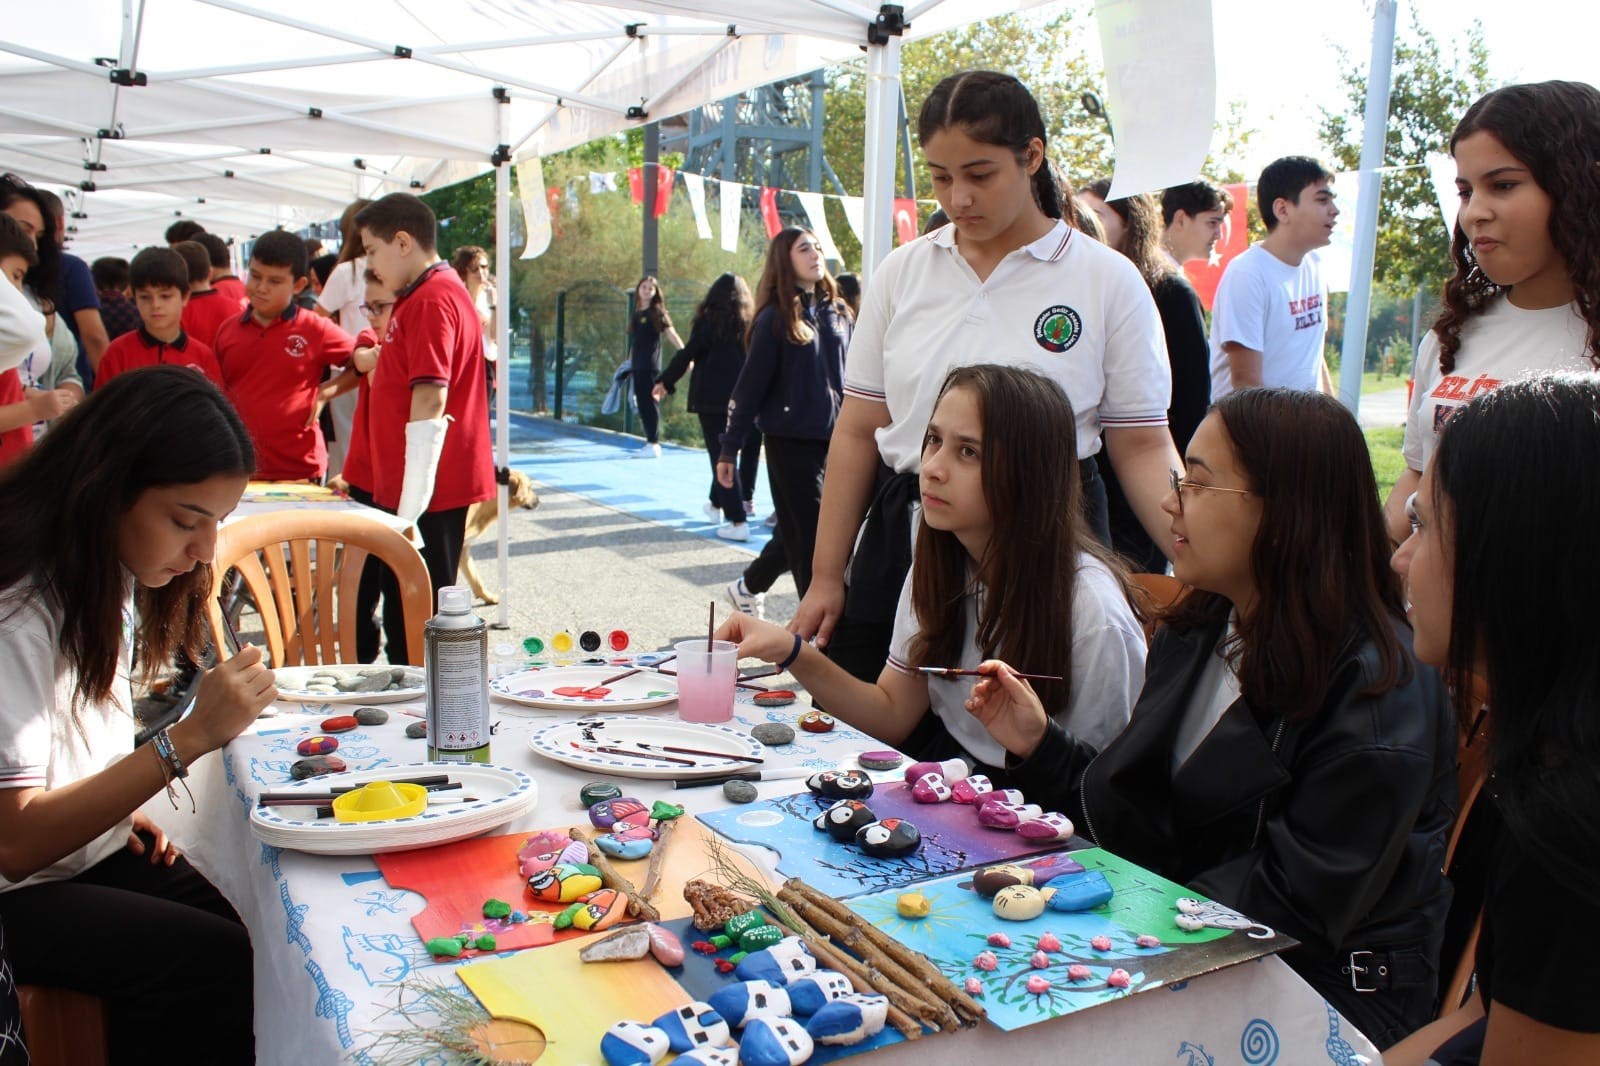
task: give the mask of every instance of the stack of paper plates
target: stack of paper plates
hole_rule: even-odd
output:
[[[463,787],[440,795],[475,797],[474,801],[432,805],[414,817],[362,822],[340,822],[332,817],[317,819],[315,806],[257,806],[251,809],[250,822],[256,837],[273,846],[319,854],[372,854],[421,848],[473,837],[506,824],[530,810],[537,803],[537,787],[532,777],[521,770],[491,765],[434,762],[396,765],[319,777],[270,790],[281,793],[325,793],[334,787],[444,774]]]
[[[361,665],[282,667],[273,672],[280,700],[335,704],[345,703],[366,704],[390,703],[424,699],[425,695],[425,674],[422,668]],[[358,691],[359,687],[380,686],[377,691]]]

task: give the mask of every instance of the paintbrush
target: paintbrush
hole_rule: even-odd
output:
[[[630,741],[633,745],[650,750],[681,754],[706,756],[717,759],[723,759],[746,763],[759,764],[764,763],[764,759],[760,758],[685,747],[653,744],[636,741]]]
[[[479,798],[467,796],[430,796],[428,802],[429,806],[477,802]],[[334,817],[334,809],[330,804],[317,807],[316,815],[317,819],[324,819]]]
[[[277,792],[263,793],[257,798],[260,806],[289,805],[303,805],[313,801],[328,802],[334,797],[365,786],[363,785],[333,786],[324,792]],[[446,775],[438,775],[426,777],[396,779],[393,783],[415,784],[424,787],[430,792],[462,788],[461,782],[450,782]]]
[[[783,767],[768,769],[736,772],[736,773],[673,780],[672,785],[673,789],[684,789],[724,784],[729,781],[756,781],[806,778],[817,771],[803,767]]]
[[[920,673],[943,677],[971,676],[980,677],[994,677],[998,675],[984,673],[976,669],[941,667],[918,667]],[[1029,680],[1052,681],[1062,681],[1063,677],[1056,675],[1042,675],[1017,672],[1013,671],[1015,676]]]
[[[635,667],[610,677],[604,679],[582,690],[583,693],[592,693],[606,686],[635,675],[649,669],[656,669],[662,664],[672,660],[676,657],[676,652],[650,665]]]
[[[646,759],[693,767],[701,765],[690,759],[684,759],[649,752],[602,746],[587,746],[574,741],[569,743],[572,748],[589,753],[599,753],[615,755],[625,757]]]

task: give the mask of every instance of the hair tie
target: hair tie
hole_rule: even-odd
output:
[[[803,646],[803,640],[798,633],[794,635],[794,642],[792,650],[788,657],[782,662],[778,664],[778,671],[786,671],[796,660],[800,654]]]

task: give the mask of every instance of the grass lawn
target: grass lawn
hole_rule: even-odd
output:
[[[1389,374],[1379,379],[1376,373],[1368,371],[1362,374],[1361,392],[1364,394],[1387,391],[1404,388],[1407,380],[1406,376],[1402,375]]]
[[[1370,428],[1364,431],[1372,461],[1381,499],[1386,499],[1395,482],[1407,467],[1402,456],[1403,427]]]

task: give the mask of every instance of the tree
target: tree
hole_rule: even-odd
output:
[[[1384,173],[1374,269],[1374,284],[1394,295],[1410,296],[1419,286],[1436,292],[1454,271],[1449,258],[1449,239],[1443,229],[1431,181],[1424,163],[1428,155],[1446,152],[1451,131],[1470,103],[1492,87],[1488,71],[1489,57],[1481,23],[1474,23],[1446,55],[1436,36],[1424,28],[1413,9],[1409,31],[1396,41],[1384,166],[1405,168]],[[1341,76],[1348,95],[1348,111],[1322,110],[1321,135],[1326,150],[1344,170],[1359,168],[1367,70],[1341,51]]]

